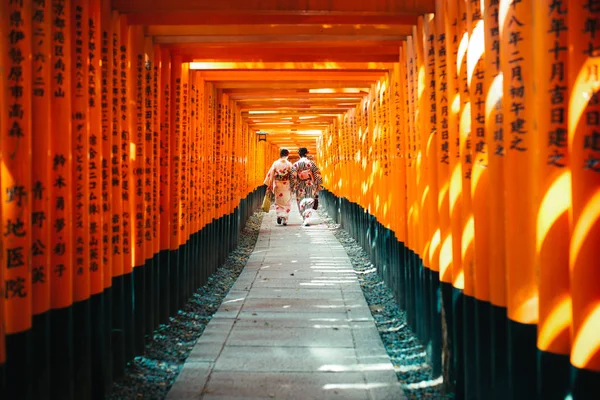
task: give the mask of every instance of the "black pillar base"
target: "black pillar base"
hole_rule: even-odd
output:
[[[31,329],[23,332],[8,335],[5,337],[6,351],[5,375],[6,383],[6,399],[21,399],[28,400],[33,399],[32,362],[32,352],[33,335]]]
[[[90,308],[90,301],[87,299],[73,304],[73,327],[74,361],[74,393],[75,399],[87,400],[91,399],[91,331]]]
[[[491,385],[490,381],[491,377],[491,338],[491,304],[487,302],[475,299],[475,317],[476,331],[475,344],[477,363],[477,371],[481,372],[477,376],[478,388],[478,398],[487,398],[491,390]]]
[[[169,250],[161,250],[158,255],[159,293],[160,300],[159,305],[159,324],[169,324],[170,308],[170,303],[171,299],[170,294],[170,265]]]
[[[572,389],[571,391],[573,400],[597,400],[600,393],[600,371],[594,371],[575,368],[576,367],[571,367],[571,383]]]
[[[90,299],[91,315],[91,368],[92,399],[97,400],[103,400],[106,394],[105,387],[107,369],[106,358],[105,321],[105,306],[104,293],[94,294]]]
[[[441,290],[438,271],[430,271],[431,287],[430,291],[432,316],[431,325],[431,334],[430,338],[431,342],[431,359],[432,373],[434,377],[438,377],[442,375],[442,340],[441,317]]]
[[[463,333],[464,325],[463,319],[464,317],[464,295],[462,290],[452,287],[452,303],[453,325],[452,339],[453,345],[453,368],[455,372],[455,395],[457,399],[465,399],[465,373],[463,339],[464,331]]]
[[[442,328],[442,351],[444,355],[442,367],[446,391],[453,392],[456,382],[456,374],[453,361],[455,356],[454,354],[453,333],[454,329],[453,308],[453,288],[452,284],[445,282],[440,282],[441,297],[442,305],[442,314],[441,318]]]
[[[536,347],[537,339],[537,332],[536,325],[522,324],[508,319],[507,325],[508,329],[508,364],[510,396],[509,398],[515,400],[529,400],[536,398],[537,374],[537,351]]]
[[[111,331],[113,362],[113,375],[115,379],[124,376],[127,359],[125,350],[126,342],[125,338],[126,334],[125,330],[124,313],[124,275],[113,277],[112,284],[112,327]]]
[[[542,351],[538,349],[537,354],[539,373],[537,385],[538,391],[538,399],[543,400],[564,400],[570,392],[570,378],[571,368],[569,360],[569,355],[556,354]]]
[[[41,314],[33,316],[32,324],[33,346],[33,375],[32,379],[34,383],[33,394],[33,399],[45,400],[50,398],[50,389],[51,385],[50,372],[50,356],[51,352],[50,341],[50,310]]]
[[[124,324],[125,350],[126,362],[133,359],[136,355],[135,348],[136,350],[135,343],[136,338],[135,334],[134,293],[134,272],[133,271],[123,275],[124,296],[124,300],[121,306],[123,309]]]
[[[178,291],[179,279],[179,270],[178,266],[179,262],[179,253],[177,249],[173,250],[169,250],[169,282],[170,304],[169,303],[170,313],[169,311],[170,316],[175,316],[179,309]]]
[[[59,309],[55,309],[51,311],[51,320],[50,324],[51,334],[50,344],[51,354],[51,400],[74,400],[73,363],[73,323],[72,306]],[[11,378],[8,373],[6,377],[8,383]]]
[[[133,352],[135,356],[139,356],[144,353],[145,343],[145,328],[147,309],[146,277],[147,273],[147,265],[135,266],[131,274],[133,285],[133,321],[134,347]]]
[[[491,362],[490,376],[491,380],[490,384],[491,386],[490,397],[494,400],[505,400],[509,398],[508,361],[508,341],[507,334],[508,330],[507,325],[508,321],[506,308],[493,305],[491,305]]]
[[[476,342],[477,338],[476,329],[475,316],[476,300],[473,296],[464,295],[463,308],[463,332],[462,336],[463,340],[464,368],[464,400],[476,400],[478,397],[478,379]]]
[[[113,291],[112,286],[105,288],[102,296],[104,304],[104,311],[105,315],[104,320],[104,341],[105,345],[104,358],[105,371],[104,376],[104,392],[108,394],[112,388],[114,376],[113,371],[113,341],[112,337],[113,315]]]

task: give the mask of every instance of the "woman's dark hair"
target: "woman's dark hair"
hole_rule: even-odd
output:
[[[305,157],[308,153],[308,152],[307,148],[303,147],[300,147],[298,153],[299,151],[299,156],[301,157]]]
[[[284,157],[289,155],[289,150],[284,148],[280,150],[280,157]]]

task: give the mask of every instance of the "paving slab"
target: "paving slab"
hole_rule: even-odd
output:
[[[171,400],[210,399],[303,399],[406,399],[384,347],[350,261],[342,246],[316,213],[308,227],[302,226],[299,214],[294,206],[287,227],[276,225],[274,210],[264,216],[255,249],[244,269],[194,347],[167,398]]]

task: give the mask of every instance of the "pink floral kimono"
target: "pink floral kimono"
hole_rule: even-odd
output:
[[[319,169],[313,161],[305,157],[301,157],[297,162],[293,164],[292,175],[292,185],[296,193],[296,199],[299,211],[306,225],[307,223],[307,219],[311,217],[313,209],[314,200],[316,196],[322,188],[322,177]]]
[[[291,173],[293,165],[286,158],[281,158],[273,163],[263,183],[274,193],[275,210],[278,221],[286,225],[289,214],[291,210],[291,201],[292,197],[291,184]]]

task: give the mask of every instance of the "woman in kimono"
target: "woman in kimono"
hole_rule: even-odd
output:
[[[288,217],[291,209],[292,190],[291,189],[291,171],[293,166],[288,160],[289,150],[285,149],[281,149],[280,154],[280,158],[273,163],[263,183],[267,185],[267,189],[274,193],[275,208],[277,219],[277,223],[286,226]]]
[[[313,206],[318,196],[319,191],[322,189],[322,177],[319,169],[313,161],[307,158],[308,150],[303,147],[299,149],[300,159],[293,164],[292,175],[292,185],[296,194],[296,199],[299,211],[303,219],[303,226],[309,225],[308,220],[311,216],[313,210]]]

